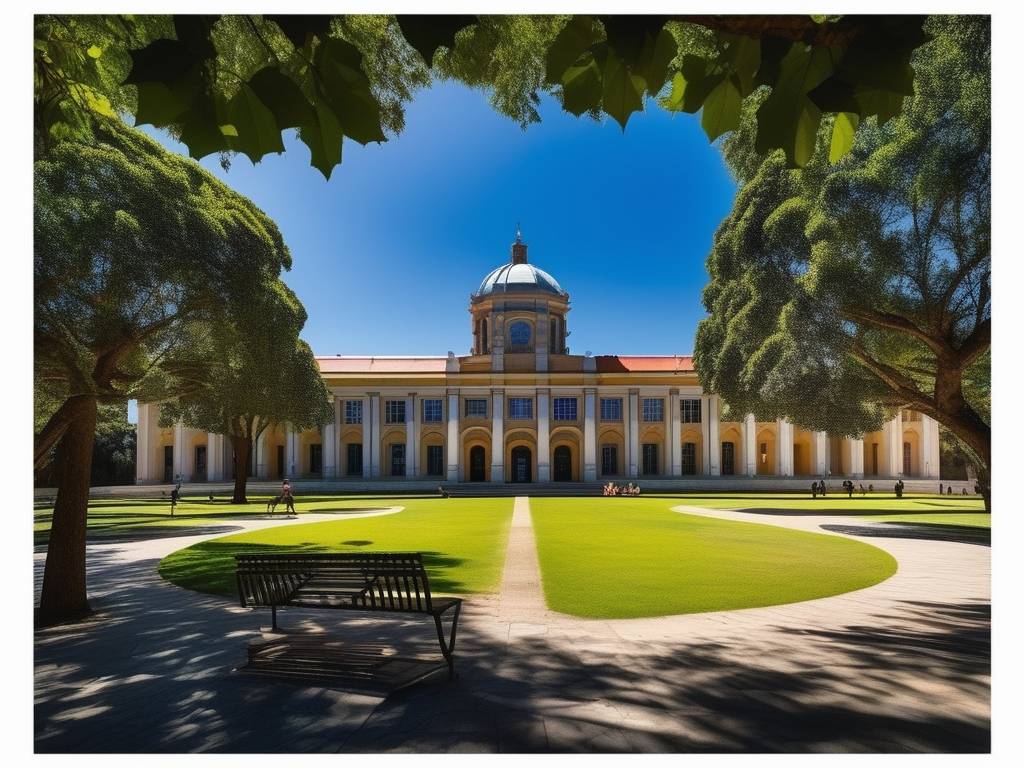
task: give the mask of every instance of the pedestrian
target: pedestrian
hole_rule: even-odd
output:
[[[939,485],[939,494],[942,495],[943,493],[943,483],[940,482]]]
[[[846,483],[848,495],[848,498],[852,498],[854,490],[854,485],[851,480],[847,480]]]
[[[171,493],[171,516],[173,516],[175,511],[176,504],[178,503],[180,495],[179,492],[179,488],[176,486]]]
[[[948,486],[947,487],[947,495],[952,495],[952,486],[950,485]]]
[[[822,479],[819,484],[819,489],[822,497],[824,498],[826,495],[826,485],[824,479]]]
[[[818,486],[817,481],[813,481],[811,486],[812,494],[812,498],[816,499],[817,498]]]

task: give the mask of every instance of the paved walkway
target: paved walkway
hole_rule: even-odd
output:
[[[604,621],[577,619],[543,610],[527,501],[517,499],[501,595],[466,600],[457,649],[459,680],[426,682],[381,699],[324,688],[309,688],[231,675],[260,619],[217,598],[197,595],[164,583],[154,572],[159,550],[168,552],[200,538],[90,546],[91,582],[105,617],[93,626],[36,633],[36,718],[38,751],[175,751],[203,749],[237,751],[985,751],[989,748],[990,549],[977,544],[870,536],[883,527],[865,521],[856,537],[893,553],[900,565],[897,575],[877,586],[840,596],[776,607],[636,620]],[[286,620],[305,631],[332,630],[372,642],[393,642],[395,622],[288,611]],[[677,507],[677,511],[819,531],[823,525],[850,528],[847,517],[741,513]],[[403,647],[436,649],[431,625],[403,622],[419,629]]]

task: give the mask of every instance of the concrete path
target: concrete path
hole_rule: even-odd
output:
[[[104,596],[96,602],[108,617],[90,627],[36,634],[37,750],[42,751],[448,751],[985,751],[989,748],[990,548],[947,541],[873,537],[874,523],[857,524],[858,538],[893,553],[900,565],[897,575],[874,587],[831,598],[768,608],[634,620],[588,621],[543,610],[536,602],[541,588],[526,499],[516,504],[501,595],[467,599],[459,632],[456,682],[437,679],[379,699],[323,688],[308,688],[230,675],[261,619],[224,601],[172,587],[155,576],[156,548],[178,549],[186,540],[127,543],[106,554],[90,545],[93,582]],[[340,619],[327,612],[286,612],[287,622],[304,631],[330,631],[377,642],[394,641],[396,620]],[[849,517],[745,513],[677,507],[682,512],[821,531],[821,525],[851,527]],[[431,624],[401,621],[412,634],[402,647],[437,651]]]

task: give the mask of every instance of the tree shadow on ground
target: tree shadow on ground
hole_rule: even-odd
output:
[[[433,679],[382,700],[323,685],[270,681],[231,672],[245,661],[245,645],[260,638],[259,626],[269,624],[267,613],[243,611],[227,600],[175,588],[155,576],[156,559],[125,564],[113,548],[90,555],[90,581],[103,587],[91,596],[98,613],[91,621],[35,632],[35,743],[37,752],[298,752],[302,751],[723,752],[899,751],[980,752],[989,751],[989,615],[987,603],[908,602],[880,609],[865,622],[778,620],[771,630],[753,634],[741,624],[684,636],[631,639],[602,622],[521,625],[499,622],[489,600],[467,601],[457,647],[458,680]],[[289,631],[329,633],[357,643],[376,643],[406,654],[439,653],[430,618],[297,610],[284,610],[279,618]]]
[[[944,524],[902,523],[884,522],[876,526],[862,526],[831,524],[820,525],[822,529],[832,532],[856,536],[929,540],[991,546],[991,529],[979,527]]]

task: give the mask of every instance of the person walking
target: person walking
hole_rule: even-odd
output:
[[[939,485],[939,495],[942,495],[943,493],[943,483],[940,482]]]
[[[816,499],[817,498],[818,486],[817,481],[813,481],[811,486],[812,494],[812,498]]]
[[[171,516],[174,516],[175,508],[178,502],[180,497],[179,486],[177,486],[172,490],[170,499],[171,501]]]

